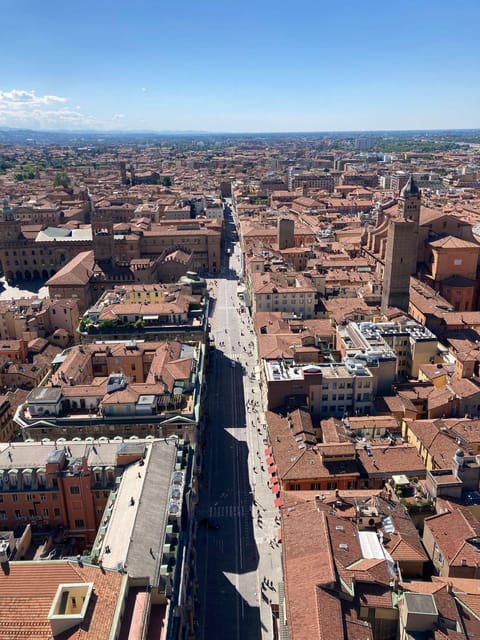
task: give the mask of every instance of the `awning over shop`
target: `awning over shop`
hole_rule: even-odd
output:
[[[280,544],[282,541],[282,529],[280,528],[278,528],[277,533],[277,540]]]
[[[274,465],[270,465],[269,468],[269,472],[271,476],[274,476],[276,473],[276,466]]]
[[[264,452],[266,456],[270,456],[272,455],[272,451],[270,447],[267,447]]]
[[[279,497],[274,500],[274,504],[276,508],[280,508],[281,506],[281,498]]]
[[[268,466],[270,466],[274,464],[273,458],[271,456],[267,456],[266,461]]]

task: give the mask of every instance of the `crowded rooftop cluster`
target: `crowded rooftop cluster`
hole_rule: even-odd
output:
[[[360,640],[480,638],[480,271],[480,150],[474,143],[453,145],[447,150],[383,151],[373,135],[348,138],[270,137],[153,145],[105,144],[98,148],[53,145],[1,147],[0,259],[6,293],[0,301],[0,562],[11,567],[0,575],[0,600],[26,638],[37,627],[39,637],[113,638],[146,606],[164,627],[164,637],[193,637],[196,581],[191,573],[208,381],[216,349],[210,320],[216,309],[216,279],[236,279],[237,309],[252,320],[256,359],[251,377],[244,368],[234,384],[256,383],[266,444],[262,459],[277,514],[283,576],[272,611],[280,637],[292,640]],[[38,616],[19,614],[28,583]],[[238,273],[230,264],[234,252],[241,257]]]

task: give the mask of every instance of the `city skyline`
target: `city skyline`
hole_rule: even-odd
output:
[[[456,5],[458,19],[452,29],[451,8],[446,2],[403,3],[401,11],[376,0],[369,1],[366,12],[353,2],[344,3],[341,9],[302,0],[293,7],[284,3],[262,2],[260,7],[249,1],[229,6],[213,0],[199,6],[189,0],[180,7],[166,6],[149,1],[135,7],[125,2],[82,3],[68,10],[56,0],[37,5],[29,0],[7,1],[4,6],[2,38],[6,54],[1,65],[0,98],[0,126],[40,129],[127,131],[284,132],[455,129],[478,128],[479,76],[475,27],[480,17],[479,4],[466,0]]]

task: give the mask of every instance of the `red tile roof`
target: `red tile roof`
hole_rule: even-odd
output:
[[[0,640],[11,640],[15,638],[43,639],[48,640],[52,637],[52,631],[48,615],[59,584],[90,582],[94,582],[94,597],[90,602],[83,624],[62,635],[62,640],[108,640],[120,590],[123,576],[117,573],[86,565],[81,565],[67,561],[13,562],[8,565],[8,571],[0,572]]]
[[[458,508],[451,512],[447,512],[425,519],[425,525],[430,531],[438,547],[441,551],[447,563],[451,566],[465,566],[474,567],[478,565],[479,557],[479,552],[478,545],[473,545],[468,542],[469,539],[476,539],[480,537],[480,523],[466,510]],[[451,534],[455,531],[455,535]]]

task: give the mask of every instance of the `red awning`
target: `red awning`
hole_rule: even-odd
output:
[[[275,465],[271,465],[270,467],[269,465],[269,472],[271,476],[274,476],[276,473],[276,467]]]
[[[277,533],[277,540],[280,544],[282,541],[282,529],[280,528],[278,528]]]
[[[267,456],[271,456],[272,454],[271,448],[269,447],[267,447],[264,451],[265,455]]]
[[[274,500],[274,504],[276,508],[280,508],[281,506],[281,498],[279,497]]]
[[[277,482],[276,484],[273,484],[271,488],[272,494],[274,494],[274,495],[278,494],[280,490],[280,487]]]
[[[274,464],[273,458],[269,456],[266,459],[267,465],[269,465],[269,466]]]

